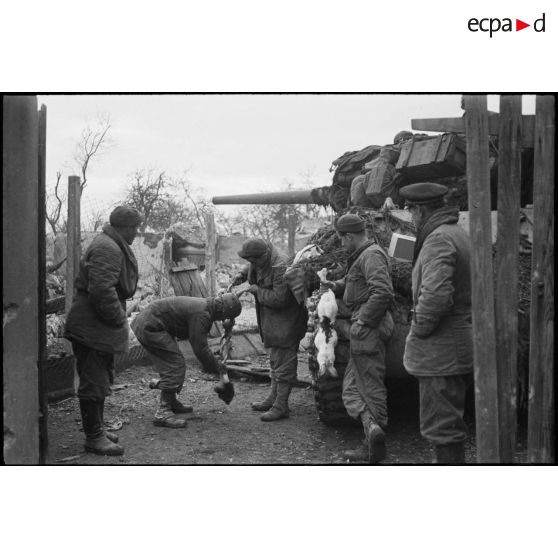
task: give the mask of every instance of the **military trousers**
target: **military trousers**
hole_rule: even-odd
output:
[[[467,434],[467,429],[463,418],[464,414],[466,392],[473,380],[473,374],[461,374],[445,376],[417,376],[419,383],[420,411],[420,430],[423,437],[432,443],[438,445],[465,441]]]
[[[387,407],[387,391],[385,385],[385,375],[386,371],[385,360],[386,344],[387,338],[380,334],[379,328],[371,328],[353,323],[350,332],[350,357],[343,380],[343,402],[349,416],[358,420],[362,420],[361,416],[366,410],[370,413],[377,424],[383,428],[387,425],[388,420]]]
[[[285,348],[281,347],[270,347],[270,363],[271,375],[277,382],[282,383],[294,384],[297,379],[297,370],[298,360],[297,358],[298,344],[297,345]]]
[[[138,340],[147,352],[154,366],[160,377],[160,381],[158,387],[162,390],[175,390],[177,393],[181,391],[185,377],[186,366],[184,358],[174,337],[166,331],[154,331],[144,330],[140,332],[134,331]]]
[[[71,341],[74,355],[76,359],[76,367],[79,380],[79,384],[77,394],[78,398],[99,401],[103,400],[109,395],[111,391],[110,387],[114,380],[114,355],[110,353],[97,350],[84,345],[72,339]]]

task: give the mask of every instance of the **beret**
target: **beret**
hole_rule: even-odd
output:
[[[257,238],[250,238],[245,241],[242,246],[238,254],[241,258],[252,257],[257,257],[262,255],[266,253],[268,249],[268,245],[263,239]]]
[[[402,187],[399,191],[400,196],[405,199],[410,203],[417,205],[423,205],[436,203],[442,200],[444,196],[448,193],[448,188],[444,185],[433,183],[417,183]]]
[[[353,214],[345,214],[340,217],[335,224],[335,229],[339,232],[345,233],[349,232],[353,233],[362,232],[365,230],[365,222],[360,216]]]
[[[119,227],[136,226],[140,225],[143,220],[143,217],[140,212],[133,208],[128,206],[118,206],[110,213],[109,221],[112,226]]]

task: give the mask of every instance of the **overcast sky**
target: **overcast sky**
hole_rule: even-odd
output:
[[[411,118],[461,116],[460,95],[428,95],[66,95],[39,96],[39,102],[47,105],[47,184],[53,183],[58,169],[63,172],[66,185],[77,141],[84,126],[101,114],[110,114],[112,125],[110,132],[111,147],[91,164],[84,204],[108,206],[121,199],[130,174],[137,169],[152,168],[175,175],[187,170],[190,182],[210,196],[227,194],[282,190],[287,180],[303,188],[301,174],[311,172],[316,186],[330,185],[332,176],[328,171],[332,160],[346,151],[360,149],[368,145],[390,143],[398,131],[411,128]],[[534,100],[527,96],[524,100],[524,112],[534,113]],[[498,99],[493,96],[488,99],[490,110],[498,110]]]

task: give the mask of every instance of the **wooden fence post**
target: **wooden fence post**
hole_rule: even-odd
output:
[[[205,273],[207,289],[209,296],[216,296],[216,231],[214,215],[213,213],[208,211],[204,215],[206,231],[205,265]]]
[[[554,361],[553,357],[554,337],[554,152],[555,115],[554,97],[542,95],[536,97],[535,138],[534,155],[533,230],[530,335],[528,429],[528,462],[533,463],[554,463]]]
[[[74,289],[74,281],[79,267],[80,251],[80,200],[81,196],[80,187],[80,176],[68,176],[68,208],[67,231],[67,240],[66,247],[67,251],[66,270],[66,295],[65,312],[67,317],[72,304]]]
[[[495,344],[496,342],[495,330],[491,228],[487,104],[485,95],[465,95],[465,121],[467,152],[467,175],[470,221],[472,305],[474,357],[474,374],[475,386],[477,463],[495,463],[499,461],[498,392]]]
[[[24,465],[38,464],[40,460],[39,390],[37,365],[40,355],[38,344],[39,289],[38,232],[38,116],[36,96],[7,95],[2,100],[3,127],[2,132],[3,167],[2,172],[3,202],[2,206],[3,290],[3,456],[5,464]]]
[[[67,317],[72,305],[74,290],[74,281],[79,268],[80,252],[80,220],[81,182],[79,176],[68,176],[68,200],[67,237],[66,247],[67,251],[66,268],[66,286],[65,315]],[[77,370],[74,365],[74,390],[77,394],[79,383],[79,378],[77,374]]]
[[[518,342],[518,268],[521,173],[521,96],[503,95],[500,99],[500,115],[498,167],[498,221],[495,260],[496,286],[495,303],[496,345],[498,380],[498,400],[500,451],[500,462],[512,464],[515,451],[517,424],[517,364]]]

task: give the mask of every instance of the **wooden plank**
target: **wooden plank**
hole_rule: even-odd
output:
[[[169,268],[171,273],[177,273],[185,271],[196,271],[198,270],[198,266],[194,264],[181,264],[183,265],[178,265],[172,266]]]
[[[500,461],[504,463],[512,463],[515,450],[517,423],[517,371],[518,333],[518,276],[519,232],[521,176],[521,96],[503,95],[500,99],[500,115],[498,173],[498,191],[497,195],[498,219],[495,262],[495,273],[497,289],[495,295],[496,352],[497,356],[500,453]]]
[[[444,132],[465,133],[465,127],[464,119],[459,117],[450,117],[446,118],[437,118],[415,119],[411,119],[411,126],[413,130],[437,132]],[[521,147],[526,148],[534,146],[535,115],[523,115],[521,124],[522,130]],[[488,134],[493,135],[498,135],[500,131],[500,114],[488,114]]]
[[[554,143],[555,125],[554,97],[543,95],[536,98],[536,122],[534,158],[533,227],[531,300],[530,333],[528,432],[528,462],[533,463],[554,463],[554,361],[553,357],[554,337],[554,167],[555,147]]]
[[[46,143],[47,121],[47,107],[43,104],[39,110],[38,121],[38,280],[39,284],[38,303],[38,347],[39,351],[38,365],[39,415],[39,464],[45,464],[48,460],[48,430],[47,426],[48,416],[48,402],[46,386],[46,360],[47,356],[46,345],[46,303],[47,299],[46,276]]]
[[[206,212],[204,216],[206,231],[205,265],[206,283],[207,289],[210,296],[216,296],[216,229],[214,215],[212,212]]]
[[[65,307],[66,295],[62,295],[57,297],[50,299],[46,301],[45,310],[45,314],[49,314],[56,313],[64,309]]]
[[[465,95],[464,99],[465,103],[465,123],[467,150],[467,177],[470,220],[472,305],[476,415],[476,423],[477,463],[495,463],[499,461],[498,393],[496,360],[492,253],[491,232],[488,130],[486,96],[480,95]]]
[[[80,250],[80,176],[68,176],[68,202],[67,241],[66,289],[66,304],[65,309],[67,315],[71,307],[74,291],[74,281],[79,268]]]

